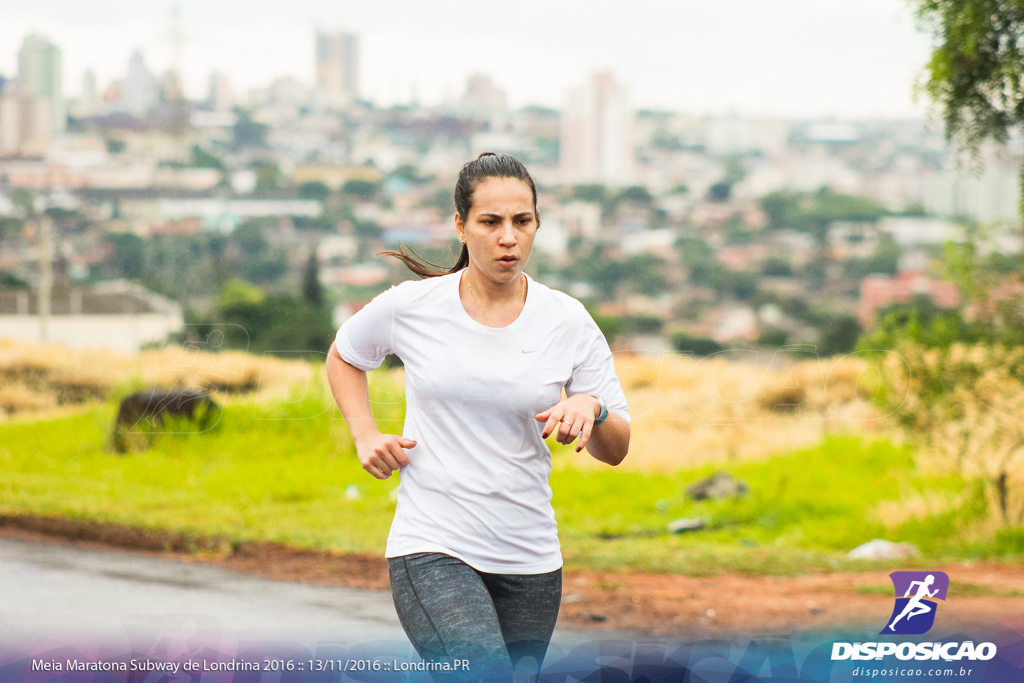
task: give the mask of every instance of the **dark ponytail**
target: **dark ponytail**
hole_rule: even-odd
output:
[[[461,169],[454,191],[454,200],[457,211],[464,221],[472,208],[472,196],[478,183],[488,178],[515,178],[527,184],[531,191],[535,210],[537,202],[537,193],[535,184],[530,174],[523,164],[512,156],[490,152],[484,152],[476,159],[466,163]],[[448,268],[428,262],[414,253],[406,244],[399,245],[399,251],[387,251],[377,254],[394,256],[404,263],[410,270],[422,278],[434,277],[454,273],[468,266],[469,262],[468,247],[463,243],[460,255],[454,266]]]

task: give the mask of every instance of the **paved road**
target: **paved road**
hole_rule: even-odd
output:
[[[391,650],[410,648],[394,611],[389,592],[323,586],[256,578],[212,566],[113,550],[100,550],[0,539],[0,645],[16,646],[24,652],[40,653],[47,648],[74,647],[79,653],[123,648],[138,651],[152,648],[157,641],[177,642],[180,649],[193,649],[199,640],[223,652],[236,649],[239,643],[284,641],[303,644],[314,651],[318,643],[373,643]],[[561,649],[613,634],[559,630],[552,643]]]

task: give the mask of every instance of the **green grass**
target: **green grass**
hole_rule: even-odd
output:
[[[324,410],[324,396],[267,406],[241,403],[226,406],[220,424],[208,434],[160,435],[150,450],[117,456],[107,449],[114,406],[94,408],[61,419],[0,425],[0,513],[63,516],[224,537],[233,540],[271,540],[307,547],[381,554],[395,507],[391,496],[398,480],[376,481],[359,467],[347,429],[335,409]],[[845,560],[845,552],[878,536],[918,544],[924,557],[901,566],[923,566],[936,560],[975,557],[1015,560],[1022,556],[1016,538],[967,545],[958,539],[960,525],[983,513],[975,498],[961,509],[888,531],[865,515],[877,500],[898,498],[903,489],[961,491],[965,484],[955,477],[925,478],[915,472],[911,451],[883,441],[871,443],[847,436],[832,437],[818,446],[755,463],[739,463],[726,469],[749,484],[750,495],[735,501],[694,502],[685,497],[685,487],[713,471],[712,467],[646,475],[612,468],[583,472],[569,465],[557,446],[551,482],[566,568],[625,569],[706,575],[727,571],[760,574],[790,574],[813,570],[878,568],[879,564]],[[403,409],[400,400],[376,387],[377,414],[387,418],[381,429],[398,431]],[[702,531],[673,536],[665,530],[668,522],[679,517],[701,517],[708,526]],[[352,484],[360,490],[358,499],[345,496]]]
[[[924,555],[907,566],[935,560],[997,555],[992,547],[966,546],[959,538],[959,525],[983,514],[983,501],[972,498],[963,508],[925,520],[909,522],[892,531],[868,518],[867,512],[877,500],[899,499],[901,489],[961,491],[965,483],[957,477],[922,477],[915,472],[911,451],[881,440],[869,444],[854,436],[833,436],[816,447],[784,454],[763,462],[738,464],[725,469],[749,485],[749,495],[731,501],[690,501],[684,488],[715,471],[711,468],[647,475],[609,471],[580,473],[566,468],[555,472],[552,480],[565,557],[569,565],[611,568],[621,567],[693,574],[714,574],[724,568],[745,573],[784,574],[816,569],[858,570],[888,565],[845,559],[846,551],[874,538],[913,542]],[[681,517],[704,519],[705,529],[673,536],[665,531],[668,522]],[[1013,553],[1003,553],[1004,559],[1014,559]]]
[[[990,587],[967,583],[951,581],[948,592],[949,596],[978,597],[987,597],[991,596],[1012,598],[1024,597],[1024,591],[1014,589],[1002,590]],[[860,585],[854,587],[855,592],[870,595],[876,595],[892,597],[895,589],[891,584],[887,585],[877,584],[879,585]]]

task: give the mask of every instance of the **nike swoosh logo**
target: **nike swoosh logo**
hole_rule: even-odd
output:
[[[525,354],[532,353],[538,350],[536,349],[522,349],[522,353]]]

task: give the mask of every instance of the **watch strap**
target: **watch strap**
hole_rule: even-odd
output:
[[[594,424],[599,424],[606,420],[609,414],[606,400],[601,396],[594,396],[599,402],[601,409],[600,415],[596,418]]]

